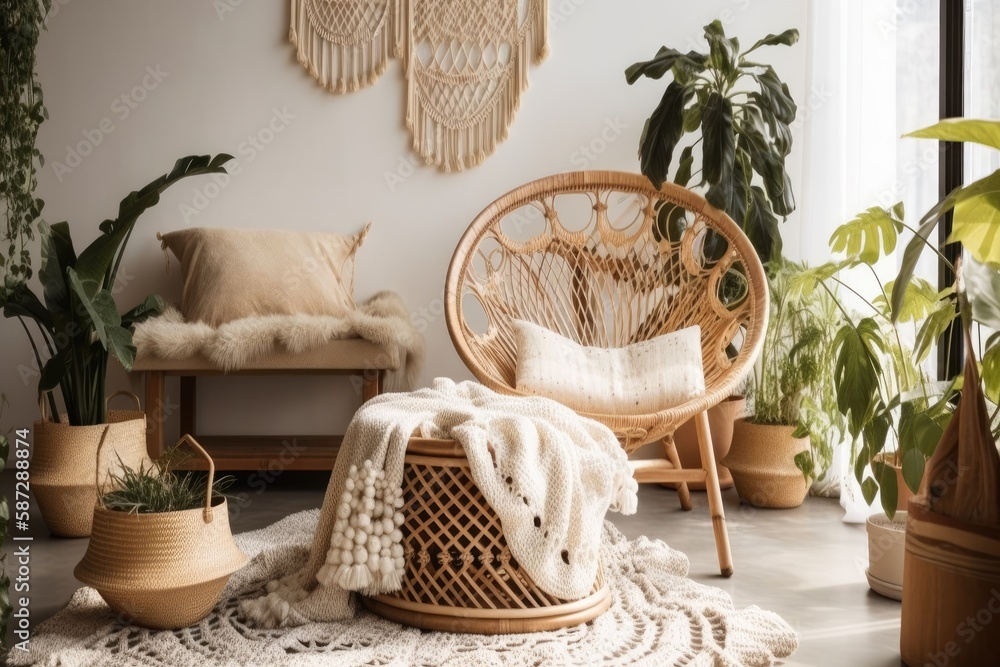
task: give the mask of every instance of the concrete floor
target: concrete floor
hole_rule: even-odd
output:
[[[871,593],[865,579],[867,541],[863,526],[843,524],[839,504],[834,500],[812,498],[795,510],[760,510],[741,505],[734,490],[724,491],[728,524],[737,573],[729,580],[719,576],[705,493],[693,493],[694,511],[681,512],[674,492],[647,484],[640,489],[640,511],[632,517],[610,516],[630,539],[642,535],[661,539],[690,556],[692,579],[727,590],[739,607],[753,604],[779,613],[800,635],[800,648],[786,664],[801,666],[898,666],[900,604]],[[38,515],[33,512],[31,575],[31,617],[33,626],[52,615],[66,604],[79,584],[71,573],[86,549],[87,540],[51,538]],[[243,477],[233,492],[246,492],[251,500],[234,516],[233,531],[239,532],[263,527],[289,514],[321,505],[327,474],[286,472],[260,492]],[[11,498],[12,470],[0,476],[5,493]]]

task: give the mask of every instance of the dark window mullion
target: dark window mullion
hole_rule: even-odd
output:
[[[941,15],[940,30],[940,115],[941,119],[964,116],[965,98],[965,0],[940,0]],[[950,192],[964,183],[964,153],[962,143],[942,142],[939,166],[939,193],[941,199],[945,198]],[[949,380],[962,372],[964,348],[960,327],[956,321],[943,338],[938,348],[938,379]],[[954,264],[961,254],[961,245],[956,243],[944,245],[952,230],[952,212],[943,218],[938,230],[938,240],[946,257]],[[940,264],[938,278],[939,290],[954,284],[954,274],[947,266]]]

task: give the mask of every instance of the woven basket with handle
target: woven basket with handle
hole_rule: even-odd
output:
[[[123,465],[135,468],[148,460],[146,445],[146,421],[137,397],[129,392],[119,391],[108,397],[108,402],[119,396],[129,397],[136,403],[133,410],[107,410],[108,423],[90,426],[74,426],[61,422],[54,422],[47,411],[47,402],[41,400],[42,420],[35,422],[31,472],[32,492],[46,525],[54,535],[65,537],[83,537],[90,535],[93,510],[98,494],[98,484],[104,485],[110,475]],[[93,473],[95,460],[98,467],[97,479]],[[103,436],[105,446],[97,453]]]
[[[180,442],[185,442],[208,461],[208,474],[204,508],[171,512],[140,514],[111,510],[99,505],[93,509],[93,530],[87,552],[73,573],[78,580],[96,589],[110,606],[128,622],[156,629],[175,629],[189,626],[205,617],[217,604],[222,590],[231,575],[248,561],[236,545],[230,530],[227,501],[223,499],[213,504],[214,463],[202,447],[187,434]]]

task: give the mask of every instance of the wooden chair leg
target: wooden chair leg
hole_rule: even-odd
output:
[[[679,458],[673,436],[670,435],[663,438],[662,443],[666,458],[677,471],[683,468]],[[692,510],[692,506],[690,492],[687,482],[680,482],[675,485],[682,510],[687,511]]]
[[[725,577],[730,577],[734,572],[732,556],[729,541],[714,451],[707,412],[702,412],[696,416],[696,429],[702,463],[707,474],[706,485],[707,498],[712,519],[721,573]]]

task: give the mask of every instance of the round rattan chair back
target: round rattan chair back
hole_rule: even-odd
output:
[[[516,352],[512,324],[515,319],[531,321],[587,346],[619,347],[694,325],[700,326],[707,393],[687,403],[649,415],[587,415],[612,427],[628,452],[647,442],[672,434],[677,425],[729,396],[749,371],[760,346],[767,321],[767,290],[763,266],[748,239],[729,217],[692,192],[669,183],[657,192],[642,175],[607,170],[554,175],[523,185],[500,197],[480,213],[460,240],[449,268],[446,285],[446,315],[449,332],[461,357],[480,382],[497,391],[515,394]]]

